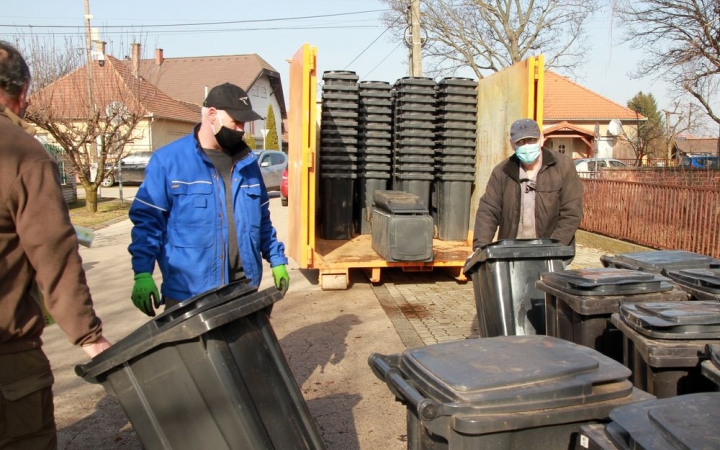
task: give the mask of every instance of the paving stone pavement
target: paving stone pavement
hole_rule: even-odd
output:
[[[406,273],[399,269],[391,269],[383,272],[381,284],[373,286],[373,290],[381,305],[392,322],[405,346],[409,348],[449,341],[479,337],[475,299],[472,282],[459,283],[441,270],[425,273],[420,276],[412,272]],[[576,256],[568,269],[602,267],[599,257],[607,252],[578,244],[576,248]]]

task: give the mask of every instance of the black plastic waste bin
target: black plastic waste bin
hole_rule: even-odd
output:
[[[656,250],[658,251],[635,252],[616,255],[603,255],[600,259],[602,263],[605,267],[613,267],[657,273],[661,273],[664,269],[669,270],[676,270],[698,268],[720,268],[720,260],[704,255],[687,251],[675,250]]]
[[[686,291],[691,295],[693,299],[704,300],[720,301],[720,269],[711,269],[706,269],[663,270],[663,274],[669,278],[682,289]]]
[[[283,295],[273,288],[260,292],[247,288],[244,283],[235,283],[186,301],[162,313],[93,359],[89,364],[76,367],[76,373],[87,381],[102,384],[107,392],[117,397],[146,450],[162,450],[323,449],[324,444],[286,360],[268,319],[268,308]]]
[[[473,252],[467,260],[464,267],[464,273],[472,279],[481,336],[486,337],[517,335],[545,334],[545,294],[534,285],[540,279],[540,273],[565,270],[563,261],[574,257],[574,248],[550,239],[521,240],[501,240]]]
[[[372,249],[385,260],[391,262],[403,261],[428,262],[433,260],[433,222],[426,205],[417,195],[401,191],[376,190],[373,195],[373,203],[371,218],[371,239]]]
[[[611,315],[618,312],[619,305],[624,302],[659,302],[688,300],[689,296],[685,291],[675,287],[667,278],[651,273],[612,268],[592,268],[541,274],[536,287],[545,293],[546,334],[590,347],[619,362],[623,362],[623,333],[609,323]]]
[[[720,413],[720,393],[699,393],[664,399],[656,399],[619,407],[610,413],[611,422],[604,425],[590,425],[581,427],[575,450],[707,450],[720,448],[720,429],[716,421]]]
[[[704,350],[707,344],[720,344],[720,303],[701,301],[687,301],[685,302],[643,303],[629,303],[621,305],[618,313],[611,316],[611,323],[623,332],[623,363],[633,371],[632,380],[635,386],[660,398],[665,398],[692,393],[714,391],[717,386],[702,376],[700,367]]]
[[[481,449],[506,450],[516,449],[531,450],[570,449],[580,425],[606,420],[611,410],[621,405],[654,398],[648,394],[632,387],[628,379],[631,372],[620,364],[589,348],[548,336],[505,336],[485,339],[472,339],[436,344],[408,350],[396,355],[371,354],[369,364],[377,377],[385,382],[395,397],[407,407],[408,450],[458,450]]]

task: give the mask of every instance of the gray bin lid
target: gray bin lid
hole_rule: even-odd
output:
[[[720,303],[709,301],[691,301],[687,302],[669,302],[629,303],[620,306],[619,313],[622,320],[632,329],[638,333],[648,337],[660,339],[683,339],[687,340],[710,339],[720,339]]]
[[[537,259],[563,259],[573,257],[575,253],[574,247],[561,244],[558,240],[550,239],[516,239],[514,240],[502,240],[494,242],[483,248],[477,249],[467,258],[463,270],[465,274],[471,273],[477,270],[481,264],[493,260],[514,260]]]
[[[669,279],[661,276],[645,272],[613,268],[591,268],[556,272],[544,273],[540,275],[540,279],[546,284],[571,294],[592,296],[627,295],[662,292],[672,290],[673,286]]]
[[[258,293],[255,287],[251,288],[244,282],[239,281],[188,299],[170,308],[154,318],[92,359],[89,364],[75,366],[76,374],[88,381],[92,381],[108,371],[161,345],[195,338],[227,323],[249,315],[271,305],[282,298],[282,293],[273,287]]]
[[[449,342],[408,350],[402,353],[399,364],[400,371],[423,395],[451,408],[455,414],[509,413],[549,409],[601,402],[628,396],[632,391],[632,384],[627,380],[631,373],[629,369],[592,349],[553,337],[534,335],[530,336],[507,336]]]
[[[694,294],[703,293],[708,295],[702,298],[707,300],[716,299],[720,300],[720,269],[702,268],[702,269],[664,270],[663,274],[679,285],[690,290]]]
[[[651,400],[618,407],[610,413],[611,423],[606,426],[605,433],[618,448],[644,450],[697,450],[718,448],[720,440],[720,429],[716,421],[720,413],[720,392],[689,394],[668,398]]]
[[[427,213],[427,208],[424,202],[416,195],[404,191],[382,190],[376,190],[373,194],[373,203],[379,208],[391,213],[395,214],[412,213],[410,214]]]
[[[659,251],[636,252],[617,255],[604,255],[601,259],[602,265],[641,271],[659,273],[664,269],[671,270],[675,270],[695,268],[720,268],[720,260],[704,255],[687,251],[675,250],[657,250]]]

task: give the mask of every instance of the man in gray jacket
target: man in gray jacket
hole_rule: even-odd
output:
[[[474,229],[473,250],[486,246],[495,240],[496,231],[500,228],[496,239],[532,239],[549,238],[556,239],[565,245],[574,245],[574,236],[582,218],[582,208],[583,187],[571,159],[562,154],[543,148],[544,138],[537,123],[531,119],[522,119],[513,123],[510,130],[510,140],[515,153],[494,168],[484,194],[480,200],[476,216]]]

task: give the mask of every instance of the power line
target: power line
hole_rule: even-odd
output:
[[[186,26],[196,26],[219,25],[239,24],[282,21],[312,19],[363,14],[386,11],[386,9],[379,9],[377,10],[370,10],[353,12],[329,14],[324,15],[302,16],[283,18],[245,20],[231,21],[209,22],[186,23],[166,24],[138,25],[149,28],[160,28]],[[0,27],[25,28],[76,28],[79,26],[73,25],[28,25],[6,24],[0,24]],[[109,25],[102,28],[127,28],[135,25]]]
[[[180,34],[189,35],[203,33],[221,33],[225,32],[264,31],[300,30],[343,29],[354,28],[378,28],[374,25],[344,25],[340,26],[308,26],[286,27],[248,28],[207,29],[191,30],[192,31],[182,30],[171,30],[161,31],[144,30],[140,28],[135,30],[129,28],[123,31],[102,32],[103,36],[118,35],[122,35],[130,33],[139,33],[156,36],[175,34]],[[43,32],[32,32],[32,35],[39,36],[79,36],[85,34],[80,30],[82,27],[78,26],[78,32],[74,33],[62,32],[63,33]]]
[[[371,47],[393,26],[397,23],[400,18],[401,17],[398,17],[390,25],[386,27],[384,31],[376,38],[357,56],[349,63],[346,65],[345,69],[346,69],[359,58]]]
[[[392,50],[374,67],[363,77],[363,80],[367,79],[368,76],[376,69],[396,51],[398,47],[404,43],[401,41]]]

